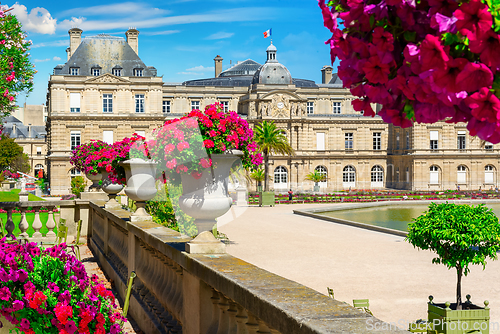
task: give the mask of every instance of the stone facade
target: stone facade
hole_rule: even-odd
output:
[[[484,144],[466,134],[464,148],[457,149],[458,137],[465,130],[464,126],[441,123],[433,125],[417,125],[412,129],[401,129],[384,123],[380,117],[368,118],[353,110],[351,103],[353,98],[329,65],[322,68],[323,84],[317,84],[309,80],[293,78],[285,66],[278,62],[277,49],[273,44],[266,50],[268,60],[262,65],[250,59],[222,71],[222,56],[215,57],[216,77],[169,84],[156,75],[156,68],[144,65],[138,56],[138,30],[127,31],[127,39],[106,35],[81,38],[82,30],[73,28],[69,31],[71,44],[66,64],[57,66],[50,78],[47,99],[48,113],[48,157],[52,194],[69,193],[71,176],[78,172],[72,170],[69,160],[72,145],[98,139],[110,142],[119,140],[136,132],[147,136],[166,119],[178,117],[195,108],[203,109],[208,103],[221,102],[227,110],[235,110],[253,126],[266,119],[274,121],[285,133],[296,153],[294,157],[272,156],[270,160],[271,188],[277,191],[313,191],[313,182],[305,181],[306,175],[316,169],[327,175],[327,180],[320,183],[321,191],[386,188],[436,190],[456,188],[457,184],[465,189],[494,188],[497,184],[496,172],[499,162],[495,157],[497,149],[485,149]],[[437,148],[430,150],[430,136],[436,136],[436,130],[438,138]],[[459,166],[466,169],[464,184],[462,171],[456,172]],[[493,170],[485,177],[485,167]]]

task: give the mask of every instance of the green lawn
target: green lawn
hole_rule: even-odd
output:
[[[0,191],[0,202],[15,202],[19,201],[19,195],[18,195],[21,190],[19,189],[14,189],[10,191]],[[43,201],[45,200],[41,198],[30,194],[28,196],[28,200],[31,201]]]
[[[14,232],[13,230],[14,235],[18,236],[21,232],[18,226],[21,220],[21,213],[13,213],[12,217],[15,227]],[[43,226],[40,231],[44,236],[48,231],[46,224],[48,217],[48,212],[40,212],[40,219]],[[32,234],[33,236],[34,230],[32,224],[34,219],[35,213],[26,213],[26,218],[28,222],[29,226],[27,232],[31,238]],[[2,227],[4,228],[7,220],[7,213],[0,213],[0,218],[2,221]],[[57,221],[56,223],[56,227],[54,230],[55,233],[57,233]]]

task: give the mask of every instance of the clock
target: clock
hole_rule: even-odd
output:
[[[277,106],[279,109],[283,109],[284,107],[284,103],[283,102],[279,102],[278,104],[277,102]]]

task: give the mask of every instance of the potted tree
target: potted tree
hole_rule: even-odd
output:
[[[306,180],[315,182],[314,183],[314,192],[318,192],[320,191],[319,182],[322,182],[326,180],[326,175],[325,175],[321,173],[317,170],[313,170],[315,171],[308,173],[305,179]]]
[[[449,269],[455,269],[457,273],[456,303],[435,304],[432,300],[428,303],[428,322],[434,322],[434,329],[441,333],[461,333],[466,331],[451,331],[456,328],[467,329],[481,329],[483,334],[489,332],[483,328],[489,319],[489,311],[487,300],[484,308],[471,303],[468,297],[466,302],[462,304],[461,279],[470,272],[469,265],[482,265],[484,270],[487,258],[497,260],[497,252],[500,248],[500,224],[493,211],[482,204],[477,206],[461,205],[446,203],[437,204],[431,203],[428,210],[409,224],[409,230],[406,240],[419,249],[434,251],[438,256],[432,260],[433,263],[446,265]],[[450,324],[458,321],[462,322],[460,327]]]

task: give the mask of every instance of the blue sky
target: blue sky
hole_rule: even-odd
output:
[[[34,90],[28,97],[19,95],[17,104],[45,104],[48,78],[57,64],[64,64],[66,60],[66,49],[69,44],[68,30],[74,26],[83,30],[83,37],[104,33],[125,37],[124,33],[130,26],[139,30],[139,55],[146,65],[156,67],[165,82],[177,82],[214,76],[214,57],[219,54],[223,59],[224,70],[230,66],[230,62],[242,61],[250,58],[260,63],[264,63],[270,39],[263,38],[263,32],[272,27],[273,41],[278,50],[277,59],[286,66],[294,77],[321,82],[321,68],[329,63],[329,47],[323,43],[330,37],[329,31],[323,27],[321,13],[315,0],[209,0],[205,1],[179,0],[136,2],[102,2],[91,0],[83,2],[39,1],[5,2],[1,4],[15,7],[13,12],[18,16],[33,43],[30,53],[37,70],[34,81]]]

